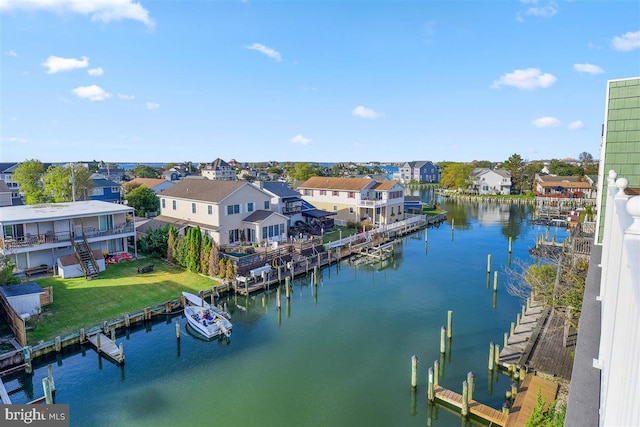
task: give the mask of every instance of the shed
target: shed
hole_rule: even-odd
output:
[[[84,273],[80,265],[80,261],[75,253],[59,256],[57,260],[58,274],[61,278],[71,278],[84,276]],[[104,256],[100,249],[93,249],[92,252],[97,263],[99,272],[105,271],[106,266]]]
[[[24,284],[4,286],[0,286],[0,290],[14,310],[24,318],[27,318],[31,315],[39,313],[41,309],[41,304],[40,299],[41,295],[45,294],[45,290],[36,283],[34,282],[24,283]]]

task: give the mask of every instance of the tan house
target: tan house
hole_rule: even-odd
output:
[[[567,176],[545,175],[536,175],[534,179],[534,189],[536,196],[543,197],[576,198],[596,198],[596,189],[593,181],[587,176]]]
[[[161,215],[153,220],[147,227],[167,223],[173,224],[179,230],[198,226],[219,245],[246,243],[260,243],[283,242],[287,240],[287,217],[271,210],[271,195],[248,182],[201,179],[186,179],[165,190],[159,195]]]
[[[363,178],[322,177],[316,176],[299,185],[298,189],[304,200],[312,204],[320,210],[337,213],[337,219],[357,223],[367,218],[372,224],[387,224],[404,219],[404,188],[396,181],[377,181],[373,179]]]

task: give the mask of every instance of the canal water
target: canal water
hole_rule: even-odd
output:
[[[562,240],[566,230],[527,225],[528,207],[481,203],[443,203],[442,207],[449,211],[449,222],[428,230],[428,245],[423,231],[399,240],[394,260],[367,266],[352,267],[348,262],[324,270],[317,288],[308,280],[295,280],[292,298],[287,303],[283,291],[281,311],[277,309],[275,291],[227,300],[234,327],[231,338],[204,342],[191,332],[181,314],[118,334],[117,343],[124,342],[126,363],[122,368],[100,357],[89,347],[35,362],[33,376],[22,375],[3,378],[8,390],[23,389],[11,395],[14,404],[42,396],[42,378],[46,375],[48,362],[53,365],[57,403],[70,403],[71,426],[460,426],[466,424],[443,408],[428,411],[426,391],[427,369],[438,359],[445,368],[439,383],[460,393],[469,370],[475,374],[475,399],[499,409],[512,382],[508,377],[487,372],[489,342],[502,343],[503,335],[517,315],[523,302],[505,291],[506,270],[533,261],[527,252],[540,234],[556,235]],[[447,321],[447,310],[453,310],[453,338],[445,356],[439,354],[440,329]],[[496,296],[487,286],[487,254],[492,254],[492,269],[499,271],[499,289]],[[413,396],[410,387],[411,355],[419,357],[418,389]],[[513,237],[513,254],[509,268],[508,237]],[[181,340],[175,340],[175,318],[181,325]]]

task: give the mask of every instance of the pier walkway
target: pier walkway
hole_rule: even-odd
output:
[[[490,422],[492,425],[505,426],[508,419],[508,415],[502,412],[471,399],[468,404],[469,413],[480,418]],[[460,409],[462,408],[462,396],[458,393],[439,386],[434,387],[434,393],[435,399]]]
[[[541,305],[534,302],[525,313],[524,317],[521,318],[520,324],[515,327],[514,332],[508,339],[507,344],[500,353],[499,360],[499,364],[503,367],[508,369],[510,365],[515,364],[519,366],[527,364],[530,354],[533,349],[533,345],[537,339],[545,322],[549,315],[549,309],[546,309]]]
[[[529,419],[537,403],[537,396],[539,390],[543,400],[548,404],[555,400],[558,388],[558,384],[533,374],[528,374],[519,389],[507,421],[505,427],[524,427]]]
[[[102,333],[99,333],[94,335],[87,337],[88,341],[94,346],[99,354],[101,353],[108,357],[112,360],[119,364],[124,363],[124,355],[115,343],[115,342],[110,339]]]

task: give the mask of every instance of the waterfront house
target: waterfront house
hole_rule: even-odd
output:
[[[50,269],[57,265],[57,261],[60,256],[82,252],[79,256],[96,249],[113,254],[120,254],[127,251],[127,239],[135,237],[135,232],[133,215],[134,209],[120,204],[92,200],[85,201],[14,206],[0,208],[0,253],[12,260],[16,265],[18,270],[29,274],[30,270],[43,267]],[[91,267],[97,271],[95,260],[92,256],[93,261],[89,260]]]
[[[511,176],[508,170],[502,169],[476,168],[471,172],[471,188],[474,193],[484,195],[495,195],[500,194],[505,195],[509,195],[511,190]]]
[[[536,174],[534,180],[534,191],[538,197],[581,198],[595,199],[596,195],[596,189],[593,180],[587,176],[568,176],[546,175],[540,175]]]
[[[435,183],[440,181],[440,172],[438,167],[431,161],[413,161],[409,162],[406,162],[400,166],[398,171],[394,175],[394,179],[397,179],[401,183],[407,183],[413,181],[419,183]]]
[[[144,186],[152,190],[156,194],[160,193],[166,189],[174,185],[173,181],[159,178],[135,178],[127,183],[126,186],[130,188],[134,188],[138,186]]]
[[[201,175],[211,180],[224,180],[233,181],[237,180],[235,169],[231,167],[228,163],[221,159],[217,158],[212,162],[208,164],[205,164],[201,171]]]
[[[373,224],[387,224],[404,219],[404,188],[395,181],[379,181],[363,178],[344,178],[315,176],[299,185],[298,189],[304,200],[312,204],[318,209],[337,214],[337,219],[354,223],[367,219]]]
[[[4,181],[0,181],[0,207],[7,206],[12,206],[12,192],[11,190]]]
[[[188,227],[199,227],[203,233],[208,235],[219,245],[246,243],[283,242],[287,240],[287,217],[271,209],[271,195],[246,181],[212,180],[204,179],[184,179],[160,194],[160,216],[145,224],[146,227],[160,226],[164,224],[172,224],[183,234]]]
[[[294,225],[298,221],[303,221],[302,209],[303,207],[303,200],[300,194],[294,190],[285,182],[274,181],[260,182],[255,183],[257,186],[271,196],[271,209],[287,217],[287,222],[288,226]]]
[[[21,198],[19,189],[19,185],[12,180],[12,177],[15,170],[21,163],[11,162],[9,163],[0,163],[0,182],[4,182],[7,186],[10,191],[11,197],[11,205],[19,205],[23,204]]]
[[[96,172],[97,174],[102,175],[105,179],[119,183],[122,181],[126,173],[125,169],[117,167],[113,168],[106,166],[104,167],[99,167]]]

